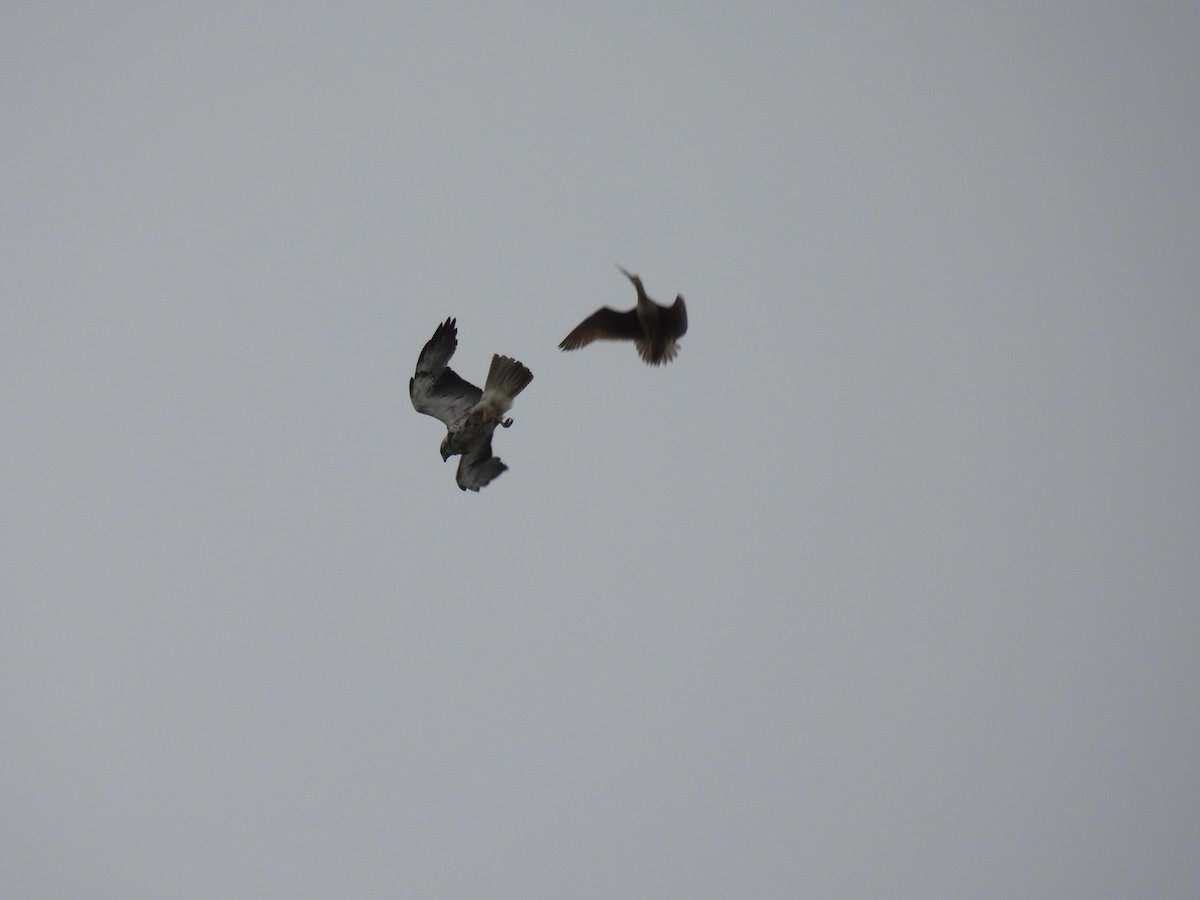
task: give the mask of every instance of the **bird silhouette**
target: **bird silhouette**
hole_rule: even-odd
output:
[[[632,340],[641,358],[648,364],[656,366],[672,361],[680,350],[677,340],[685,334],[688,326],[686,308],[682,295],[678,295],[673,304],[669,306],[658,304],[646,294],[641,278],[618,265],[618,269],[632,282],[637,292],[637,303],[634,309],[623,311],[602,307],[584,320],[565,337],[558,347],[565,351],[578,349],[598,340]]]

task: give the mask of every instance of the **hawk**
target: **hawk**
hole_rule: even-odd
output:
[[[619,270],[633,283],[637,292],[637,305],[633,310],[617,311],[604,306],[584,320],[558,346],[565,351],[581,348],[598,339],[613,340],[633,340],[638,353],[647,364],[656,366],[672,361],[679,351],[677,340],[687,332],[687,314],[683,297],[679,294],[671,306],[660,305],[647,296],[640,278],[619,266]]]
[[[508,429],[513,421],[503,416],[512,406],[513,398],[531,382],[533,375],[521,362],[506,356],[494,355],[483,390],[464,380],[447,366],[457,347],[456,319],[450,318],[440,324],[422,350],[417,362],[414,376],[410,381],[410,396],[415,410],[444,422],[448,431],[439,448],[444,461],[453,455],[461,455],[455,479],[460,489],[477,492],[509,467],[492,454],[491,438],[497,425]]]

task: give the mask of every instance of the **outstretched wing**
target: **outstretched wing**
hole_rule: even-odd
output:
[[[410,381],[410,395],[414,408],[419,412],[437,418],[449,428],[468,410],[476,404],[482,395],[481,389],[464,380],[447,366],[457,347],[456,319],[449,318],[438,326],[433,336],[425,345],[418,359],[414,376]]]
[[[679,338],[685,335],[688,327],[686,307],[682,295],[677,295],[675,302],[669,307],[659,307],[664,334],[670,338]]]
[[[637,314],[636,309],[620,312],[604,306],[582,322],[558,345],[563,350],[574,350],[585,346],[596,340],[636,340],[644,336]]]
[[[489,437],[461,456],[456,475],[456,481],[461,490],[471,490],[477,492],[497,477],[508,468],[499,458],[492,455],[491,440]]]

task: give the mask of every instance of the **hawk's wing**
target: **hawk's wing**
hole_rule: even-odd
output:
[[[603,307],[584,320],[564,338],[559,347],[564,350],[574,350],[585,346],[598,339],[609,340],[634,340],[644,337],[636,309],[620,312],[607,307]]]
[[[508,468],[499,458],[492,455],[490,436],[482,441],[471,450],[461,455],[456,475],[456,481],[460,489],[478,492]]]
[[[447,366],[457,347],[456,324],[455,318],[449,318],[438,326],[432,338],[426,343],[418,359],[414,376],[410,381],[410,397],[416,411],[439,419],[449,428],[468,410],[478,402],[482,395],[481,389],[464,380]]]
[[[671,338],[678,338],[685,335],[688,327],[686,307],[682,295],[677,295],[675,302],[669,307],[659,306],[664,333]]]

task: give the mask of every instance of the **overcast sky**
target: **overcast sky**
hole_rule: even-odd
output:
[[[585,4],[8,3],[0,17],[0,722],[0,895],[15,900],[213,898],[1193,898],[1200,889],[1200,12],[1196,3],[612,3]],[[446,316],[458,317],[457,372],[481,384],[493,352],[519,357],[535,374],[494,447],[511,469],[479,494],[461,493],[437,450],[445,428],[411,408],[406,389],[420,348]],[[627,345],[603,343],[563,355],[556,343],[597,306],[632,307],[634,293],[615,263],[641,274],[652,297],[686,296],[691,327],[673,364],[653,370]]]

